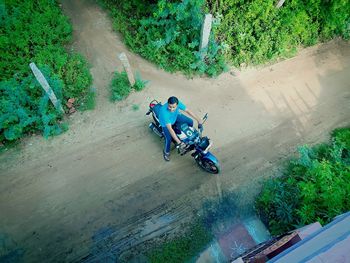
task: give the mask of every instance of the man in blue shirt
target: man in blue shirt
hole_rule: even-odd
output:
[[[201,120],[196,115],[186,108],[186,106],[175,97],[173,96],[168,99],[168,102],[163,105],[162,106],[159,111],[159,122],[163,129],[163,133],[165,138],[165,144],[163,152],[163,156],[166,161],[170,161],[170,145],[173,138],[177,145],[182,147],[184,143],[181,142],[174,131],[173,126],[179,126],[184,123],[186,123],[190,126],[193,126],[193,120],[186,116],[181,113],[180,110],[186,113],[193,118],[198,122],[199,129],[202,125]]]

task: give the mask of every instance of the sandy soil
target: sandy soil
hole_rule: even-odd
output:
[[[336,41],[301,51],[297,57],[270,66],[226,73],[215,79],[201,78],[188,79],[180,74],[169,74],[128,51],[117,34],[112,31],[111,23],[105,13],[92,2],[79,0],[73,1],[63,0],[63,9],[72,20],[75,40],[73,48],[84,54],[90,62],[97,95],[97,110],[71,115],[69,131],[61,136],[46,140],[41,137],[27,138],[17,149],[10,149],[0,156],[0,257],[10,252],[13,259],[23,258],[27,262],[70,262],[82,260],[88,262],[111,259],[126,249],[167,231],[180,229],[180,223],[188,220],[207,197],[218,197],[226,190],[247,189],[248,196],[255,191],[255,187],[248,187],[275,170],[281,160],[295,151],[297,145],[317,143],[328,139],[328,134],[333,128],[350,124],[350,46],[348,42]],[[201,172],[189,155],[182,157],[173,153],[171,163],[164,162],[161,155],[162,141],[149,131],[148,126],[150,119],[144,116],[149,101],[154,98],[164,101],[171,95],[176,95],[191,109],[201,115],[208,111],[209,118],[204,131],[214,141],[213,152],[221,162],[223,172],[218,177]],[[117,57],[120,52],[126,53],[134,70],[140,72],[142,78],[151,81],[144,91],[132,94],[123,102],[114,104],[108,101],[108,87],[113,71],[122,69]],[[140,110],[133,110],[132,105],[138,105]]]

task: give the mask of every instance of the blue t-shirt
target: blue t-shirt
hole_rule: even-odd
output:
[[[181,102],[179,101],[178,105],[175,111],[173,112],[169,111],[168,108],[168,103],[166,103],[160,108],[159,115],[159,121],[162,127],[166,127],[167,124],[169,124],[173,125],[176,121],[177,117],[179,113],[179,110],[186,110],[186,106]]]

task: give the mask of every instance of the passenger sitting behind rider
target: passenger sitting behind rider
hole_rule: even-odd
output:
[[[172,138],[176,143],[178,147],[184,147],[185,145],[177,136],[174,130],[174,127],[180,127],[183,123],[187,123],[189,126],[193,126],[193,120],[179,112],[180,110],[186,113],[198,122],[198,128],[201,128],[202,125],[201,120],[194,113],[187,109],[185,105],[180,101],[179,101],[177,97],[172,96],[168,100],[168,102],[163,105],[160,109],[159,114],[159,120],[161,127],[162,125],[163,132],[165,139],[165,144],[163,152],[163,156],[166,161],[170,161],[170,149]]]

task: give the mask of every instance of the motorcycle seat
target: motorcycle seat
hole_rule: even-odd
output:
[[[160,109],[162,105],[163,104],[159,103],[157,104],[153,107],[153,111],[157,117],[158,119]]]

